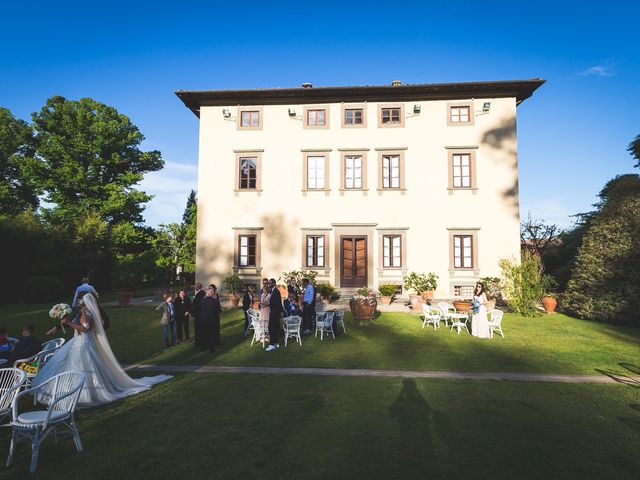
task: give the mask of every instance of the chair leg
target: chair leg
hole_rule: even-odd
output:
[[[39,451],[40,441],[40,432],[36,432],[32,442],[32,451],[30,467],[30,473],[35,473],[37,468],[38,455]]]
[[[347,332],[344,321],[342,322],[342,326],[344,333],[348,333]]]
[[[13,459],[14,450],[16,441],[15,440],[15,433],[13,430],[12,433],[10,444],[9,453],[7,460],[6,465],[8,468],[11,464]]]
[[[76,417],[72,416],[70,427],[72,431],[74,439],[75,444],[78,452],[83,452],[83,447],[77,427],[76,423],[75,418]]]

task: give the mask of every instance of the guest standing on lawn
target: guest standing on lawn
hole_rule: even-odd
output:
[[[309,280],[306,277],[303,281],[304,294],[303,295],[303,334],[307,336],[310,335],[313,327],[313,317],[315,314],[315,289]]]
[[[199,320],[200,324],[199,331],[200,344],[199,345],[201,351],[209,350],[210,353],[215,352],[215,347],[219,342],[220,320],[221,306],[218,298],[215,285],[209,285],[205,296],[200,303]]]
[[[250,322],[249,317],[248,310],[252,308],[254,299],[254,288],[252,284],[247,287],[247,291],[243,297],[242,302],[242,308],[244,313],[245,319],[244,334],[247,335],[248,333]]]
[[[195,289],[194,296],[191,309],[192,315],[194,319],[194,343],[196,347],[203,347],[200,337],[200,305],[203,298],[205,297],[205,293],[200,282],[195,283]]]
[[[177,334],[177,339],[180,343],[183,339],[183,333],[185,340],[189,340],[189,319],[191,311],[191,306],[192,302],[187,293],[183,288],[179,293],[174,302],[175,313]]]
[[[156,310],[162,311],[162,315],[160,323],[163,327],[163,334],[164,346],[168,347],[176,345],[176,331],[175,308],[173,303],[175,298],[174,294],[168,293],[164,297],[164,302],[157,306]]]
[[[474,291],[472,305],[478,305],[473,309],[472,326],[471,334],[476,337],[483,338],[490,338],[489,324],[488,324],[486,304],[487,298],[482,284],[477,284]]]
[[[269,330],[270,344],[266,351],[272,351],[279,348],[279,340],[281,325],[280,323],[283,309],[281,296],[279,291],[276,286],[276,279],[270,279],[270,284],[269,315]]]
[[[71,307],[78,307],[78,301],[83,295],[87,293],[91,293],[96,299],[100,298],[95,288],[89,284],[89,278],[84,277],[80,286],[78,286],[75,292],[74,297],[72,301]]]

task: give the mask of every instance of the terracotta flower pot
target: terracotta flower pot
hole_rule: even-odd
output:
[[[380,301],[382,305],[389,305],[392,301],[393,296],[380,296]]]
[[[421,293],[422,298],[426,301],[426,300],[430,300],[434,298],[434,290],[428,290],[430,291],[425,291]]]
[[[117,298],[119,306],[124,307],[129,306],[134,293],[133,291],[118,291],[117,294]]]
[[[471,308],[471,302],[461,301],[453,301],[452,304],[456,310],[460,313],[467,313]]]
[[[366,320],[370,320],[374,318],[377,307],[377,300],[373,297],[366,299],[361,299],[351,298],[349,304],[353,319],[361,321]]]
[[[238,308],[239,303],[240,299],[240,296],[234,294],[230,294],[229,297],[230,307],[233,308]]]
[[[555,309],[557,305],[557,300],[554,298],[550,296],[546,296],[542,298],[542,303],[546,313],[549,314],[555,313]]]
[[[282,299],[284,302],[284,299],[288,298],[288,290],[286,286],[278,285],[277,287],[280,293]]]
[[[256,300],[255,298],[252,304],[252,308],[255,310],[260,310],[260,300],[258,297]]]
[[[425,303],[423,298],[422,297],[422,296],[411,294],[410,297],[411,306],[414,311],[417,311],[422,312],[422,307]]]

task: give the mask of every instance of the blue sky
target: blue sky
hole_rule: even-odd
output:
[[[156,196],[144,212],[148,225],[179,220],[190,188],[195,188],[199,121],[172,92],[179,89],[204,89],[290,87],[308,81],[316,85],[388,84],[392,79],[416,83],[545,78],[548,82],[518,108],[521,212],[567,226],[573,222],[569,215],[589,210],[603,184],[615,175],[634,171],[626,146],[640,131],[640,40],[636,34],[640,5],[637,1],[583,2],[451,2],[451,6],[440,2],[254,2],[122,2],[115,0],[108,2],[19,2],[3,6],[0,22],[0,104],[26,120],[53,94],[73,99],[91,97],[108,104],[130,117],[146,136],[145,148],[160,149],[167,164],[163,171],[147,175],[141,187]]]

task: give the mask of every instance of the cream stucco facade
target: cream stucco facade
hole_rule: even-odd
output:
[[[198,191],[197,281],[220,284],[223,278],[236,271],[248,283],[259,283],[260,277],[279,277],[285,271],[310,268],[319,272],[317,279],[341,287],[355,287],[343,272],[352,254],[366,257],[366,271],[355,269],[360,282],[375,288],[384,283],[402,284],[402,275],[409,271],[434,272],[439,276],[436,298],[451,298],[467,294],[463,287],[473,285],[480,276],[499,276],[498,259],[520,256],[516,106],[522,95],[513,89],[493,94],[478,86],[482,98],[464,97],[467,92],[456,92],[456,98],[440,93],[429,95],[403,90],[397,99],[393,87],[383,88],[384,95],[349,97],[315,98],[298,88],[305,97],[241,105],[234,96],[224,105],[224,95],[212,102],[200,100],[195,111],[200,116]],[[459,188],[452,184],[452,155],[462,152],[471,163],[469,187]],[[345,188],[344,155],[360,156],[363,170],[361,189]],[[257,164],[257,188],[249,190],[239,188],[238,180],[241,158],[253,157]],[[383,188],[382,155],[398,156],[399,188]],[[324,188],[312,190],[307,183],[307,157],[323,157]],[[311,235],[323,238],[324,247],[322,267],[307,267],[307,236]],[[469,238],[472,259],[462,268],[454,262],[454,234]],[[363,110],[365,120],[360,126],[344,127],[344,110],[352,105]],[[402,247],[388,268],[383,265],[383,236],[400,237],[388,244]],[[255,236],[255,261],[240,260],[241,235]],[[380,106],[400,107],[402,118],[398,125],[383,125]],[[308,109],[325,109],[325,128],[306,128]],[[243,111],[259,111],[259,125],[245,130],[239,124]],[[469,106],[469,122],[451,122],[451,106]],[[358,239],[366,251],[357,254],[345,239]]]

